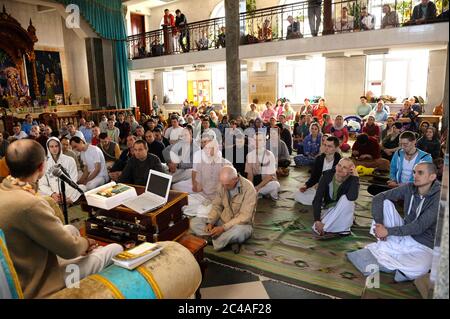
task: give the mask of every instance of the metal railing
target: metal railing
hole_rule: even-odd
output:
[[[319,4],[313,0],[260,9],[240,14],[241,45],[299,38],[346,32],[355,32],[398,27],[417,24],[448,21],[448,16],[442,15],[445,10],[447,14],[449,0],[435,0],[436,13],[435,17],[422,21],[413,20],[414,7],[421,3],[416,0],[378,0],[334,1],[329,8],[324,7],[324,0]],[[160,29],[127,37],[129,59],[134,59],[222,48],[226,46],[226,38],[225,17],[189,23],[184,29],[173,27],[164,27]],[[362,10],[364,6],[368,10]]]

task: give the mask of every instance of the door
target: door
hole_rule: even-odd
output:
[[[130,17],[131,23],[131,29],[132,35],[136,35],[141,34],[143,35],[135,38],[133,45],[133,51],[134,57],[141,57],[145,56],[145,51],[148,52],[144,34],[145,32],[145,19],[144,15],[136,14],[131,13]]]
[[[145,113],[147,115],[151,115],[150,111],[151,107],[150,90],[150,81],[148,80],[142,80],[140,81],[135,81],[136,95],[136,101],[141,113]]]

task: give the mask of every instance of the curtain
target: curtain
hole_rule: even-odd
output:
[[[66,6],[70,4],[74,4],[78,6],[80,10],[80,14],[90,25],[97,34],[102,38],[113,41],[114,55],[115,72],[118,96],[117,101],[119,107],[126,108],[130,108],[130,89],[128,75],[128,64],[126,39],[125,20],[123,15],[122,4],[122,0],[55,0]]]

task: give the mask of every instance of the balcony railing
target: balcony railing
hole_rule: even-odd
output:
[[[328,1],[323,0],[321,5],[310,4],[311,1],[304,1],[296,3],[266,8],[240,14],[241,45],[308,37],[337,33],[367,31],[378,29],[399,27],[423,23],[430,23],[448,21],[448,0],[437,0],[435,4],[436,8],[436,17],[421,21],[414,21],[413,16],[413,10],[418,2],[411,0],[377,0],[335,1],[330,5]],[[186,28],[168,27],[140,34],[129,36],[127,39],[129,59],[134,59],[222,48],[226,47],[226,38],[225,17],[218,18],[189,23]],[[365,5],[367,10],[362,10]]]

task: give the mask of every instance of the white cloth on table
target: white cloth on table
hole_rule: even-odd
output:
[[[416,241],[410,236],[388,236],[385,242],[380,240],[375,243],[372,243],[364,247],[368,249],[377,260],[379,264],[390,270],[398,270],[411,280],[415,279],[427,273],[431,269],[433,254],[433,250],[427,246],[423,245]],[[383,204],[383,223],[386,228],[404,226],[404,220],[399,214],[394,205],[391,201],[385,200]],[[375,222],[373,222],[370,233],[374,234],[373,230]]]

